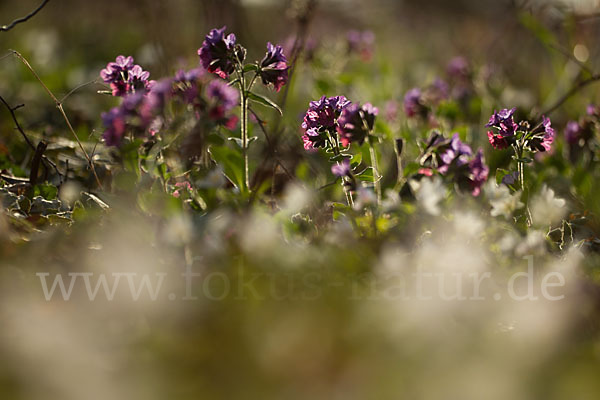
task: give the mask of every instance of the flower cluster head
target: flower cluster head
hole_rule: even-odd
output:
[[[551,125],[550,119],[542,115],[542,122],[537,126],[530,130],[529,125],[526,121],[518,124],[514,120],[514,115],[516,108],[504,109],[494,112],[486,126],[494,129],[487,133],[488,139],[491,145],[496,149],[504,149],[516,144],[533,152],[546,152],[550,150],[555,136],[555,132]]]
[[[365,61],[370,61],[373,55],[375,40],[375,36],[373,32],[369,30],[363,31],[351,30],[347,32],[347,37],[348,51],[351,53],[355,53],[359,54],[361,58]]]
[[[595,130],[596,132],[600,123],[600,111],[599,107],[593,104],[589,104],[586,109],[586,115],[578,120],[580,121],[569,121],[565,128],[565,139],[570,146],[576,146],[583,147],[594,137]]]
[[[120,106],[112,108],[109,112],[101,114],[101,118],[105,127],[103,137],[107,146],[119,146],[127,131],[135,127],[142,127],[144,130],[148,125],[150,121],[146,117],[142,111],[145,95],[142,93],[135,93],[126,96]]]
[[[554,141],[555,133],[554,129],[552,128],[550,119],[544,116],[542,118],[542,123],[538,131],[534,132],[532,137],[529,141],[529,146],[532,151],[546,152],[551,150],[551,146]]]
[[[461,56],[458,56],[449,61],[446,70],[448,75],[452,78],[460,80],[464,80],[469,78],[471,73],[471,69],[469,63],[467,59]]]
[[[188,70],[179,70],[174,77],[165,78],[153,83],[146,92],[140,91],[125,95],[121,104],[101,116],[105,129],[103,136],[106,145],[119,147],[126,133],[130,132],[135,135],[149,134],[153,136],[160,131],[164,123],[166,106],[170,101],[183,104],[195,113],[196,118],[218,125],[223,125],[229,129],[234,129],[238,119],[231,112],[238,104],[238,92],[229,86],[224,81],[215,79],[207,82],[205,72],[199,68]]]
[[[130,56],[126,57],[121,55],[116,58],[115,62],[111,62],[107,64],[106,68],[101,71],[100,75],[103,81],[111,86],[112,96],[120,96],[122,97],[137,91],[147,91],[154,82],[149,81],[149,72],[143,70],[141,66],[134,64],[134,59]]]
[[[503,109],[498,112],[496,110],[485,127],[490,127],[495,129],[495,131],[487,131],[488,139],[491,145],[496,149],[504,149],[510,146],[516,140],[515,136],[519,126],[514,120],[513,116],[516,110],[516,107],[511,109]]]
[[[344,158],[343,162],[337,163],[332,165],[331,170],[334,175],[342,178],[350,175],[351,171],[351,167],[350,160],[349,158]]]
[[[278,45],[274,46],[269,42],[267,45],[267,53],[260,63],[260,70],[259,74],[264,85],[272,84],[277,92],[281,89],[281,87],[287,83],[288,79],[288,73],[289,67],[287,63],[287,59],[283,52],[282,47]]]
[[[225,126],[227,129],[234,129],[238,121],[238,117],[230,113],[232,109],[236,107],[239,103],[239,95],[237,91],[229,85],[222,81],[218,80],[213,80],[206,86],[206,94],[209,105],[207,113],[210,119]]]
[[[425,117],[428,112],[428,107],[425,105],[423,97],[422,92],[419,88],[413,88],[408,91],[405,95],[403,104],[405,113],[408,117],[412,117],[419,116]]]
[[[304,146],[306,150],[313,150],[320,147],[325,147],[328,133],[334,134],[337,129],[337,122],[338,118],[342,112],[351,103],[343,96],[328,97],[324,96],[320,100],[310,102],[309,107],[303,119],[302,127],[305,132],[303,136]]]
[[[338,119],[337,129],[342,145],[346,148],[350,143],[355,142],[359,144],[362,144],[369,133],[373,130],[375,119],[378,114],[378,109],[369,103],[364,104],[361,108],[360,103],[354,103],[344,108],[341,113]]]
[[[201,47],[198,52],[202,65],[208,72],[213,73],[224,79],[234,72],[236,57],[240,59],[240,63],[245,57],[245,52],[236,48],[236,38],[233,33],[225,36],[225,25],[220,29],[212,29],[206,37]]]
[[[434,132],[429,140],[424,154],[421,158],[421,163],[423,167],[418,171],[419,175],[426,176],[431,176],[436,172],[442,175],[450,178],[462,189],[466,191],[470,191],[473,196],[478,196],[481,191],[482,186],[488,178],[489,168],[484,164],[483,151],[480,149],[474,156],[471,147],[460,140],[459,136],[456,132],[450,139],[446,139],[441,135]]]

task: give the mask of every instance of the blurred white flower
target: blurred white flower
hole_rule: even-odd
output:
[[[515,210],[523,207],[524,205],[520,200],[521,192],[519,191],[512,194],[507,186],[503,185],[498,186],[493,181],[488,181],[484,188],[484,191],[492,207],[490,215],[494,217],[502,215],[509,219]]]
[[[415,193],[418,202],[424,211],[432,215],[437,216],[441,214],[441,209],[439,204],[445,197],[446,193],[446,189],[442,182],[441,178],[436,176],[435,178],[429,179],[424,178],[419,182],[412,180],[410,182],[411,188]]]
[[[216,167],[209,172],[204,178],[195,182],[195,186],[200,189],[207,188],[217,188],[221,187],[225,185],[226,181],[225,175],[220,167]]]
[[[537,225],[550,225],[561,220],[566,211],[565,206],[566,203],[564,199],[555,197],[555,194],[553,190],[544,185],[539,193],[531,202],[531,208],[533,223]]]
[[[545,247],[545,235],[542,231],[536,230],[530,230],[524,240],[522,240],[516,245],[515,250],[515,254],[518,256],[535,255],[544,253]]]
[[[390,211],[395,209],[400,205],[401,201],[400,197],[399,192],[391,189],[387,189],[385,192],[385,196],[381,203],[382,207],[385,212]]]
[[[312,193],[303,187],[297,184],[290,184],[285,187],[285,192],[282,204],[282,212],[288,215],[292,215],[298,213],[307,206],[308,206],[312,199]]]
[[[172,244],[176,245],[180,245],[188,243],[191,241],[193,233],[193,228],[190,217],[182,214],[171,218],[168,221],[164,233],[166,241]]]
[[[455,213],[453,223],[454,233],[463,239],[476,238],[483,232],[485,228],[485,224],[484,220],[477,215],[471,212],[465,212],[459,211]]]
[[[354,200],[354,210],[362,210],[365,206],[375,204],[377,200],[375,193],[371,189],[364,187],[360,187],[356,192],[356,197]]]
[[[75,181],[68,181],[60,186],[59,193],[59,199],[64,203],[70,206],[71,205],[80,198],[80,194],[82,189],[81,185]]]

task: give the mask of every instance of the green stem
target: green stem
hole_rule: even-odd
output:
[[[257,72],[250,82],[250,83],[246,88],[246,81],[243,70],[241,66],[238,71],[240,93],[241,123],[242,155],[244,164],[243,168],[244,172],[241,191],[250,193],[251,191],[249,177],[248,146],[248,93],[252,88],[258,76]]]
[[[375,149],[372,142],[372,137],[370,134],[368,138],[369,151],[371,160],[371,164],[374,172],[375,188],[376,195],[377,199],[377,205],[380,206],[382,198],[380,178],[379,171],[378,161]]]
[[[353,199],[351,194],[344,183],[349,181],[350,178],[346,177],[342,177],[342,184],[343,188],[346,198],[347,204],[352,207],[354,207]],[[335,156],[340,155],[339,147],[339,143],[336,137],[330,134],[327,139],[333,151]],[[339,166],[340,164],[338,161],[337,163]]]

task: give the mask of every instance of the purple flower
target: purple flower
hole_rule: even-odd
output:
[[[581,128],[578,122],[574,121],[569,121],[566,126],[565,131],[565,138],[568,143],[571,144],[577,143],[579,141]]]
[[[116,106],[106,113],[102,113],[101,118],[106,129],[103,134],[103,138],[107,146],[119,146],[126,132],[126,120],[122,109]]]
[[[124,96],[128,94],[141,91],[145,92],[149,89],[152,83],[149,79],[149,72],[143,70],[141,66],[134,64],[134,58],[130,56],[126,57],[121,55],[117,57],[115,62],[108,63],[106,68],[101,71],[100,75],[104,82],[111,86],[113,96]]]
[[[450,90],[449,85],[445,81],[437,77],[432,84],[427,88],[427,97],[430,101],[434,103],[438,103],[443,100],[448,99]]]
[[[447,72],[449,76],[454,78],[461,79],[467,79],[470,74],[470,68],[469,63],[466,58],[462,57],[463,56],[459,56],[454,58],[448,63],[447,68]]]
[[[472,155],[472,151],[469,145],[461,142],[458,134],[456,132],[451,139],[448,146],[446,150],[442,152],[439,156],[441,163],[442,164],[438,167],[438,171],[443,174],[447,172],[451,164],[453,164],[458,167],[463,165],[468,162],[468,158]]]
[[[310,101],[309,108],[305,115],[302,125],[303,129],[316,128],[331,128],[335,126],[336,120],[342,110],[351,103],[343,96],[340,96],[328,98],[324,95],[319,101]]]
[[[211,103],[208,112],[208,117],[219,124],[225,125],[229,129],[234,129],[238,120],[236,116],[229,116],[226,114],[239,104],[238,99],[239,95],[237,90],[220,80],[212,80],[206,88],[206,94]]]
[[[499,111],[494,111],[494,113],[491,117],[486,127],[491,127],[496,129],[498,133],[491,131],[488,132],[488,139],[491,145],[496,149],[503,149],[509,146],[512,139],[518,129],[518,125],[514,120],[513,116],[516,108],[510,109],[503,109]]]
[[[590,116],[598,116],[599,112],[598,107],[593,104],[589,104],[586,108],[586,113]]]
[[[350,160],[346,157],[341,163],[337,163],[331,166],[331,170],[334,175],[339,177],[343,177],[349,175],[351,170],[350,165]]]
[[[343,110],[351,104],[344,96],[329,97],[323,96],[319,101],[310,101],[309,108],[304,117],[302,125],[301,125],[305,132],[303,136],[303,140],[305,149],[310,150],[319,147],[325,147],[327,138],[327,131],[333,132],[337,127],[337,120]]]
[[[173,93],[173,80],[168,78],[166,79],[161,79],[155,83],[147,94],[145,99],[141,107],[140,113],[145,119],[149,119],[158,114],[162,113],[166,104],[166,103]]]
[[[489,131],[487,133],[488,139],[493,148],[499,150],[505,149],[509,147],[509,144],[506,138],[505,139],[502,135],[496,134],[493,133],[495,132]]]
[[[174,80],[175,86],[175,94],[185,103],[195,105],[199,104],[200,80],[204,74],[203,70],[199,68],[196,68],[188,71],[180,70],[176,73]]]
[[[288,80],[288,73],[289,67],[287,63],[287,59],[283,53],[282,47],[278,45],[274,46],[269,42],[267,45],[267,52],[260,64],[260,75],[262,82],[266,85],[273,84],[276,91],[278,92],[284,84],[286,84]]]
[[[542,120],[542,127],[544,129],[540,132],[535,134],[530,141],[529,144],[532,150],[542,152],[549,151],[554,140],[555,132],[551,125],[551,120],[543,115]]]
[[[398,111],[399,105],[397,101],[395,100],[389,100],[385,105],[385,119],[388,123],[392,123],[396,121],[398,116]]]
[[[470,172],[470,181],[472,189],[472,195],[477,196],[480,194],[482,185],[484,184],[488,177],[489,169],[484,163],[483,152],[480,148],[476,155],[468,164]]]
[[[413,88],[408,91],[405,95],[403,104],[405,113],[408,117],[413,117],[417,115],[425,116],[427,109],[423,102],[421,89],[417,88]]]
[[[378,109],[369,103],[367,103],[361,107],[357,102],[344,108],[339,117],[337,129],[342,145],[346,147],[353,142],[357,142],[360,146],[374,126],[375,118],[378,113]]]
[[[206,93],[207,97],[223,107],[224,111],[229,111],[235,107],[239,104],[239,96],[238,91],[229,85],[222,81],[218,80],[212,80],[208,85],[206,89]]]
[[[235,34],[229,34],[226,38],[224,34],[226,27],[224,26],[220,29],[212,29],[206,36],[200,49],[197,50],[203,67],[209,72],[217,74],[221,78],[226,79],[235,69],[235,55],[234,50],[236,39]]]
[[[348,48],[349,52],[353,53],[354,52],[359,54],[364,61],[368,61],[372,58],[375,41],[375,36],[373,32],[369,30],[364,31],[350,30],[347,34],[347,38]]]

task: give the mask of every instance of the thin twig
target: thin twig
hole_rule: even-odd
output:
[[[264,126],[264,121],[257,115],[253,109],[249,107],[249,110],[256,119],[261,130],[265,136],[267,143],[273,154],[276,162],[284,171],[288,177],[293,180],[295,178],[283,164],[277,155],[277,148],[273,147],[269,136]]]
[[[36,147],[26,134],[18,121],[18,120],[14,111],[24,106],[22,104],[18,105],[12,108],[5,100],[1,95],[0,97],[0,102],[8,109],[15,124],[16,128],[20,133],[30,148],[35,151]],[[49,165],[52,166],[58,175],[61,182],[63,181],[62,175],[59,170],[56,164],[44,155],[43,154],[42,160]]]
[[[47,147],[47,143],[43,139],[38,143],[31,165],[29,182],[33,187],[37,183],[39,166],[41,162],[44,153]]]
[[[555,102],[552,106],[540,113],[540,115],[548,115],[560,107],[564,103],[579,91],[589,85],[599,80],[600,80],[600,74],[594,74],[589,78],[581,81],[570,89],[570,90]]]
[[[70,121],[65,112],[62,104],[44,83],[26,59],[18,52],[14,50],[11,50],[24,64],[30,71],[39,82],[49,95],[55,103],[56,107],[58,108],[70,131],[75,138],[78,145],[87,160],[90,167],[95,178],[96,182],[101,190],[103,190],[103,187],[97,174],[94,165],[92,161],[71,124]]]
[[[575,56],[565,49],[560,46],[554,44],[550,44],[549,47],[554,50],[560,53],[566,57],[570,60],[574,62],[583,70],[587,72],[591,75],[593,75],[593,71],[582,62],[578,60]]]
[[[45,7],[45,5],[51,0],[43,0],[43,2],[34,10],[27,15],[23,17],[16,19],[9,24],[7,25],[0,26],[0,31],[8,31],[16,26],[17,24],[25,22],[34,16]]]
[[[64,103],[67,98],[75,92],[80,89],[84,87],[98,82],[98,78],[97,78],[93,80],[79,85],[74,88],[65,95],[60,101],[60,103]]]

